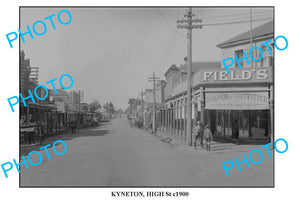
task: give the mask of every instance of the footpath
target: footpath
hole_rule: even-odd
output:
[[[152,134],[159,138],[162,142],[168,143],[179,148],[180,149],[192,150],[200,152],[207,152],[213,154],[221,154],[226,153],[226,154],[239,152],[242,156],[242,153],[247,153],[254,149],[259,149],[263,145],[249,144],[238,144],[231,142],[233,143],[221,143],[217,141],[212,141],[211,144],[211,151],[207,151],[204,149],[200,149],[200,147],[198,143],[196,148],[196,150],[193,144],[193,146],[189,146],[184,142],[186,141],[178,140],[177,138],[171,137],[168,135],[161,132],[156,132],[158,133]],[[273,147],[272,149],[270,148],[273,152]]]

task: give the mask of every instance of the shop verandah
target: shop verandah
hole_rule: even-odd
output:
[[[203,125],[209,125],[214,137],[214,141],[223,142],[262,144],[270,142],[271,138],[271,127],[272,125],[270,108],[272,103],[270,89],[266,87],[257,91],[257,87],[253,88],[230,88],[230,91],[220,91],[216,92],[217,89],[195,90],[193,94],[192,109],[192,127],[194,127],[197,121],[201,121]],[[186,96],[184,93],[169,99],[165,105],[157,107],[155,119],[156,130],[185,143],[187,134]],[[151,124],[153,119],[153,109],[147,115],[147,122]],[[230,99],[223,100],[215,99],[221,94]],[[199,95],[201,90],[204,95]]]
[[[28,102],[27,107],[20,106],[20,142],[22,143],[27,142],[34,143],[35,140],[43,140],[47,137],[66,132],[70,129],[70,122],[74,122],[78,123],[78,127],[85,127],[89,125],[89,121],[92,120],[93,114],[91,113],[75,111],[74,110],[62,111],[53,104],[29,103]]]
[[[200,121],[204,125],[209,125],[212,131],[215,140],[221,142],[250,143],[260,143],[264,144],[273,140],[274,134],[273,128],[274,124],[274,102],[273,79],[273,67],[263,67],[259,68],[251,68],[238,69],[231,71],[235,75],[250,74],[246,79],[237,79],[215,80],[213,76],[207,77],[207,73],[219,72],[226,73],[223,68],[216,70],[200,70],[194,74],[192,94],[192,126],[195,126],[196,121]],[[165,104],[157,108],[155,121],[156,125],[156,130],[164,133],[179,140],[186,141],[186,135],[187,117],[186,113],[187,109],[186,82],[182,83],[174,87],[170,96],[165,100]],[[261,73],[265,73],[262,79]]]
[[[226,142],[262,144],[270,141],[270,114],[268,110],[205,110],[204,115],[204,125],[208,124],[210,127],[214,137],[214,140],[218,142]],[[186,125],[187,121],[186,117],[186,113],[182,113],[187,107],[181,108],[159,109],[156,113],[156,131],[160,132],[183,142],[186,142]],[[195,111],[192,121],[192,125],[194,128],[196,121],[201,120],[199,111]],[[150,123],[149,129],[151,125],[152,112],[148,114]]]
[[[186,141],[186,124],[187,120],[186,115],[186,105],[183,104],[183,99],[179,102],[170,104],[169,108],[162,106],[158,107],[156,110],[155,122],[156,126],[156,131],[158,131],[168,135],[182,141]],[[150,128],[152,127],[153,117],[153,111],[152,109],[146,114],[145,118],[146,122],[146,128]],[[198,109],[193,109],[192,123],[195,124],[196,120],[198,120],[201,113],[196,110]]]

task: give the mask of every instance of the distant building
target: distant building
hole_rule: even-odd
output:
[[[80,100],[80,96],[78,92],[74,91],[72,91],[68,94],[70,95],[70,100],[73,104],[78,105],[79,105]]]
[[[164,75],[166,79],[165,96],[166,99],[170,98],[172,95],[172,91],[175,86],[176,85],[183,81],[187,77],[184,75],[182,75],[180,70],[177,66],[173,64],[167,71]]]
[[[25,59],[25,54],[23,50],[21,50],[19,54],[20,68],[19,75],[20,93],[22,93],[24,97],[27,97],[28,93],[28,89],[30,89],[31,85],[30,79],[29,78],[31,71],[30,63],[30,59]]]
[[[38,75],[32,74],[39,69],[36,67],[31,67],[30,60],[25,58],[25,53],[22,49],[19,53],[20,70],[19,71],[19,82],[20,86],[19,90],[24,98],[29,96],[28,90],[30,90],[33,96],[35,103],[30,98],[25,100],[27,108],[25,107],[21,99],[19,104],[20,114],[20,118],[23,117],[22,120],[27,120],[30,114],[34,122],[41,122],[45,123],[49,117],[48,114],[55,108],[51,104],[49,105],[47,101],[48,97],[46,100],[40,100],[35,97],[34,93],[34,89],[37,85],[38,79]],[[45,97],[45,91],[40,87],[36,92],[39,97]]]

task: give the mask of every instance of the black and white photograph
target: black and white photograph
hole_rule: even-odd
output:
[[[274,187],[274,147],[270,142],[274,140],[274,6],[250,7],[35,7],[26,6],[20,7],[19,94],[19,106],[15,106],[15,99],[9,101],[12,111],[19,107],[19,132],[20,160],[27,163],[20,164],[20,187]],[[11,34],[10,45],[17,45]]]
[[[300,147],[298,131],[299,111],[298,89],[300,74],[297,70],[299,44],[297,16],[299,9],[297,3],[289,1],[254,0],[248,3],[235,0],[187,1],[146,0],[142,1],[62,0],[57,1],[17,0],[0,2],[0,52],[2,80],[0,84],[0,121],[1,138],[0,161],[0,188],[1,212],[47,213],[84,212],[176,213],[193,212],[251,213],[256,212],[297,212],[300,173],[298,168]]]

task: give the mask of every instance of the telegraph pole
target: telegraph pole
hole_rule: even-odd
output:
[[[143,90],[141,90],[141,107],[142,113],[144,113],[144,109],[143,96]]]
[[[202,28],[202,25],[196,25],[192,23],[195,22],[202,22],[202,20],[200,19],[193,19],[194,14],[192,14],[192,8],[190,7],[186,14],[183,16],[187,18],[186,19],[178,20],[177,23],[178,23],[177,27],[179,28],[183,28],[187,29],[187,33],[188,45],[187,50],[188,48],[187,59],[187,129],[187,142],[189,146],[192,146],[192,97],[191,89],[192,90],[191,86],[192,76],[192,29],[195,28]]]
[[[152,131],[155,132],[156,132],[156,107],[155,92],[155,79],[156,81],[155,76],[155,75],[153,72],[153,119],[152,128],[153,126]]]
[[[141,93],[141,109],[143,122],[143,126],[145,126],[145,121],[144,110],[144,106],[143,95],[144,93],[142,89],[140,95]]]
[[[152,126],[152,131],[155,132],[156,132],[156,108],[155,93],[155,84],[156,86],[155,81],[160,79],[158,78],[160,77],[155,77],[155,73],[153,73],[153,76],[148,78],[148,81],[153,81],[153,111]]]
[[[80,113],[80,106],[81,98],[83,98],[83,91],[78,91],[79,99],[79,115],[78,122],[79,120],[78,125],[78,132],[79,134],[80,120],[80,116],[81,118]]]
[[[250,48],[252,48],[253,44],[253,39],[252,24],[252,8],[250,8]],[[251,66],[253,66],[253,60],[251,60]],[[256,55],[256,48],[255,50],[255,57]]]

